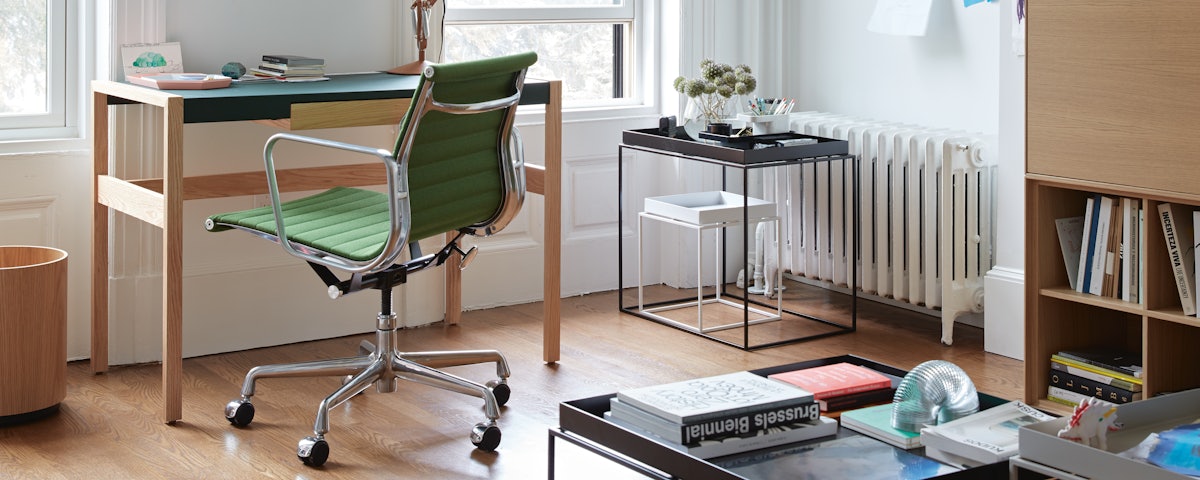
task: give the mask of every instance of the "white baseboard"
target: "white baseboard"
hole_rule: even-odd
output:
[[[985,351],[1020,360],[1024,359],[1025,322],[1024,317],[1024,271],[1000,267],[996,267],[985,274],[985,336],[984,347]]]

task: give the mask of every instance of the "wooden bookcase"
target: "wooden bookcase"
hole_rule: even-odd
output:
[[[1183,315],[1156,210],[1160,202],[1200,205],[1200,96],[1200,3],[1171,1],[1065,0],[1027,3],[1026,114],[1026,289],[1025,399],[1030,405],[1065,413],[1069,408],[1046,400],[1050,356],[1059,350],[1103,345],[1142,352],[1146,395],[1200,387],[1200,320]],[[1073,292],[1069,284],[1054,222],[1058,218],[1083,215],[1086,196],[1093,193],[1140,199],[1144,211],[1142,263],[1141,268],[1145,298],[1136,303]]]

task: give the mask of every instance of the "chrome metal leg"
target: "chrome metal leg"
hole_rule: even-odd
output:
[[[409,360],[398,354],[393,357],[392,366],[396,376],[422,384],[483,398],[485,402],[485,413],[488,419],[494,422],[500,416],[498,403],[492,391],[486,386]]]
[[[498,350],[462,350],[460,351],[435,351],[413,352],[400,352],[396,354],[401,358],[412,361],[431,368],[441,368],[445,367],[495,362],[497,376],[502,379],[508,378],[511,374],[506,359]]]
[[[259,366],[252,368],[246,375],[241,392],[244,398],[254,395],[255,389],[255,382],[259,379],[267,378],[354,375],[371,365],[372,359],[368,357],[349,357],[339,359]]]
[[[386,372],[386,363],[382,361],[374,361],[362,371],[322,401],[318,408],[316,419],[314,425],[314,432],[319,438],[329,431],[328,411],[344,402],[377,381],[389,382],[394,381]]]

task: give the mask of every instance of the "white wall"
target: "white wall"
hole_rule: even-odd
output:
[[[1004,0],[964,7],[962,2],[934,0],[926,35],[913,37],[885,35],[865,30],[876,3],[865,1],[796,2],[788,6],[792,27],[783,43],[781,60],[787,67],[784,96],[797,96],[799,110],[825,111],[940,128],[954,128],[998,136],[999,194],[995,271],[989,272],[985,285],[985,349],[1020,359],[1023,346],[1023,213],[1023,60],[1011,53],[1012,0]]]
[[[922,37],[884,35],[867,31],[866,26],[877,2],[871,1],[838,1],[796,2],[790,38],[784,43],[782,60],[788,67],[786,95],[799,97],[797,110],[817,110],[939,127],[956,128],[995,134],[998,126],[997,95],[998,86],[997,35],[1000,6],[995,3],[983,3],[967,8],[957,1],[934,0],[926,35]]]

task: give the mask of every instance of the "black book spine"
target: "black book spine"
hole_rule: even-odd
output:
[[[863,407],[879,403],[890,401],[894,398],[895,389],[886,388],[884,389],[872,390],[834,397],[825,398],[819,401],[821,403],[823,411],[835,411]]]
[[[1052,368],[1049,372],[1049,381],[1050,385],[1066,390],[1080,393],[1118,404],[1128,403],[1142,398],[1141,392],[1137,393],[1077,376]]]
[[[819,403],[813,402],[743,413],[703,420],[688,424],[680,425],[682,436],[682,444],[689,445],[705,441],[752,435],[766,429],[795,424],[799,422],[812,423],[819,421],[820,412]]]

